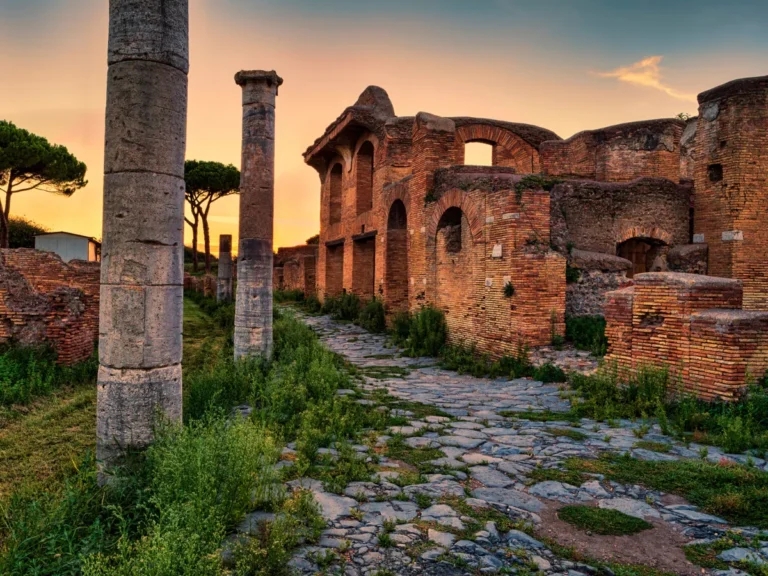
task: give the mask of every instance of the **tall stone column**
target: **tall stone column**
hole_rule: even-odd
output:
[[[232,257],[231,253],[232,235],[220,235],[218,265],[217,298],[217,302],[224,302],[231,301],[233,284],[232,273]]]
[[[241,174],[236,307],[234,337],[235,358],[251,355],[271,356],[273,342],[272,327],[272,290],[275,128],[275,102],[279,87],[283,82],[275,71],[239,71],[235,77],[236,83],[242,87],[243,127]]]
[[[110,0],[104,191],[97,422],[97,457],[102,469],[117,460],[125,450],[144,447],[152,441],[154,424],[159,415],[173,421],[182,420],[182,359],[184,178],[187,102],[188,44],[188,0]]]

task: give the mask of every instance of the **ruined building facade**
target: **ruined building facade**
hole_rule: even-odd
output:
[[[381,298],[390,314],[432,304],[445,311],[451,339],[472,343],[495,356],[515,351],[520,344],[531,346],[546,344],[563,331],[565,314],[604,314],[605,293],[630,285],[635,274],[653,271],[711,274],[741,280],[745,310],[768,309],[766,229],[759,220],[768,203],[767,77],[735,81],[701,94],[699,118],[643,121],[582,132],[564,140],[549,130],[525,124],[466,117],[444,118],[421,112],[414,117],[398,117],[384,89],[371,86],[337,118],[303,155],[320,176],[321,225],[316,284],[320,299],[350,291],[364,298]],[[492,166],[464,166],[465,144],[479,141],[492,146]]]

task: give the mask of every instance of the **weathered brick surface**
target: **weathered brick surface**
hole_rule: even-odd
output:
[[[65,263],[55,254],[28,249],[0,250],[0,341],[14,340],[29,345],[49,343],[56,349],[59,363],[70,364],[85,360],[92,354],[98,334],[99,314],[100,264],[75,260]]]
[[[708,399],[716,398],[733,399],[745,386],[747,375],[762,375],[768,366],[768,313],[742,310],[742,283],[737,280],[681,273],[649,273],[636,276],[634,287],[608,293],[606,305],[607,335],[609,339],[609,353],[605,360],[617,363],[620,370],[634,370],[643,366],[666,366],[680,383],[683,389]]]
[[[288,290],[301,290],[306,295],[313,295],[316,291],[316,283],[318,244],[305,245],[290,247],[283,247],[279,248],[274,258],[273,279],[273,285],[275,289]]]
[[[633,238],[648,240],[668,245],[687,244],[690,240],[689,216],[692,191],[690,185],[681,185],[662,178],[643,178],[626,183],[610,183],[590,181],[570,181],[556,185],[552,191],[551,213],[553,244],[565,250],[569,245],[578,249],[616,255],[617,244]]]
[[[744,304],[747,309],[768,310],[768,259],[766,255],[768,244],[768,227],[765,223],[765,212],[768,205],[768,76],[733,81],[699,94],[699,116],[695,138],[697,157],[694,173],[696,190],[694,227],[701,240],[709,245],[709,274],[741,279],[744,283]]]
[[[544,142],[540,147],[542,171],[547,174],[565,177],[613,182],[624,182],[643,177],[662,177],[677,183],[680,177],[680,140],[685,123],[676,119],[663,119],[628,123],[595,130],[581,132],[565,140]]]

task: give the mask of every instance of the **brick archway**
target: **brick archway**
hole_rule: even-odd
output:
[[[622,230],[616,240],[617,245],[631,239],[645,239],[654,240],[669,245],[673,245],[673,239],[671,234],[662,228],[655,227],[633,226]]]
[[[479,142],[492,145],[493,149],[493,166],[514,167],[521,174],[534,173],[540,171],[539,151],[522,138],[513,132],[499,126],[478,122],[458,127],[456,131],[457,139],[464,144],[475,142]]]
[[[409,283],[408,216],[406,206],[402,199],[395,199],[389,206],[387,221],[385,256],[385,270],[384,297],[390,313],[408,311],[409,299]]]
[[[469,224],[472,239],[475,243],[483,241],[483,225],[481,221],[481,212],[479,207],[462,191],[458,189],[453,189],[442,195],[433,208],[427,224],[427,243],[434,244],[438,225],[444,213],[451,208],[459,208],[465,215]]]

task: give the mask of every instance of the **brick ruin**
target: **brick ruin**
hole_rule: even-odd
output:
[[[307,244],[290,247],[280,247],[274,257],[273,278],[273,285],[275,289],[284,290],[300,290],[307,296],[316,294],[316,275],[318,248],[318,244]]]
[[[609,293],[606,304],[607,330],[611,348],[606,360],[625,372],[650,365],[663,365],[669,368],[674,380],[686,391],[707,399],[735,399],[749,377],[761,377],[768,368],[768,312],[743,310],[743,283],[739,280],[683,273],[646,273],[635,277],[633,286]]]
[[[463,340],[494,356],[516,351],[519,344],[544,345],[563,332],[565,315],[615,314],[612,303],[605,309],[605,295],[633,284],[633,278],[648,272],[711,274],[741,281],[744,311],[768,309],[768,228],[759,224],[768,193],[768,76],[734,81],[699,95],[700,115],[690,120],[666,119],[636,122],[581,132],[565,140],[548,130],[530,125],[469,117],[440,117],[422,112],[413,117],[398,117],[385,90],[369,86],[304,153],[305,161],[321,175],[321,222],[316,284],[319,298],[351,291],[363,298],[381,297],[389,314],[432,304],[445,311],[451,340]],[[479,141],[492,147],[492,166],[465,166],[465,145]],[[742,318],[731,325],[736,334],[749,323]]]
[[[86,360],[92,355],[98,335],[99,318],[100,263],[73,260],[65,264],[57,254],[29,249],[0,250],[0,342],[17,342],[24,345],[37,345],[48,341],[56,350],[58,363],[70,365]]]

